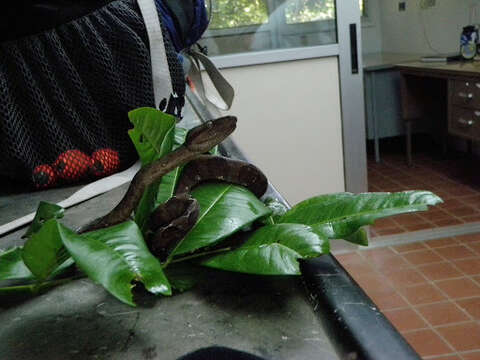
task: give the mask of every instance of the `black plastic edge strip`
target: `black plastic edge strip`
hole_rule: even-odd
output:
[[[422,359],[398,332],[373,302],[343,268],[333,256],[327,255],[318,258],[300,262],[300,267],[309,296],[315,311],[337,351],[342,359],[354,359],[377,360],[383,359],[408,360],[413,359],[417,360]]]

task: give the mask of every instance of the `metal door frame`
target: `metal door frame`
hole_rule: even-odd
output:
[[[358,0],[336,0],[338,41],[339,49],[339,69],[340,79],[343,139],[345,183],[346,191],[357,193],[368,191],[367,172],[366,135],[364,95],[361,32],[361,19],[360,8]],[[356,50],[353,46],[351,36],[351,28],[356,28]],[[357,72],[352,72],[354,52],[356,52]]]

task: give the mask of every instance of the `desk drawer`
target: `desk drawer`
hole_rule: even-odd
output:
[[[449,120],[449,132],[458,135],[466,137],[473,139],[480,140],[480,110],[471,109],[454,106],[452,109],[451,116]]]
[[[451,96],[452,96],[452,101],[454,104],[471,107],[475,107],[480,108],[480,80],[472,81],[474,80],[454,80],[453,83],[454,84]]]

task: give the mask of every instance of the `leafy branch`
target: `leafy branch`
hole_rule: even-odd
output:
[[[151,294],[169,296],[175,291],[185,291],[194,284],[194,275],[198,265],[224,270],[263,275],[300,275],[298,260],[320,256],[329,253],[331,239],[344,239],[358,245],[368,246],[368,238],[363,226],[373,224],[375,220],[393,215],[426,210],[442,201],[439,197],[427,191],[410,191],[395,193],[377,193],[355,194],[345,193],[322,195],[306,200],[289,209],[274,199],[262,201],[245,187],[225,182],[208,183],[195,188],[190,194],[198,202],[200,209],[198,219],[193,227],[175,248],[168,261],[164,263],[152,255],[147,245],[150,236],[147,224],[151,213],[159,206],[173,196],[184,163],[213,147],[233,130],[229,127],[217,129],[215,124],[197,129],[186,134],[184,130],[176,127],[174,118],[154,109],[144,108],[132,111],[129,115],[134,127],[130,135],[144,166],[127,191],[127,196],[114,211],[86,228],[83,233],[77,233],[60,223],[64,210],[56,205],[41,203],[33,222],[25,234],[26,242],[23,247],[10,249],[0,254],[0,297],[10,298],[15,295],[33,295],[81,276],[86,275],[124,303],[135,306],[131,289],[141,282]],[[75,265],[82,275],[60,279],[60,275]],[[128,196],[134,192],[134,202]]]

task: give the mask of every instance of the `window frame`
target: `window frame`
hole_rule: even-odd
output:
[[[280,36],[284,35],[288,36],[306,34],[319,31],[321,32],[336,31],[336,18],[332,19],[319,20],[308,22],[288,24],[283,12],[273,15],[269,11],[268,22],[256,25],[248,25],[229,28],[217,29],[207,29],[201,39],[213,39],[217,37],[225,37],[229,36],[253,34],[258,32],[265,33],[269,33],[274,43]],[[291,48],[274,47],[273,49],[268,49],[257,51],[250,51],[246,53],[271,52],[278,52],[284,50],[294,49],[298,51],[305,47]],[[310,54],[312,48],[327,46],[332,49],[338,42],[328,44],[305,46],[310,49],[304,53]],[[223,57],[238,56],[245,53],[232,53],[228,54],[214,55],[216,57]],[[265,0],[267,7],[267,11],[274,7],[273,5],[276,0]],[[290,56],[286,57],[291,60]],[[329,49],[328,53],[332,53]],[[305,58],[310,58],[310,55]]]

